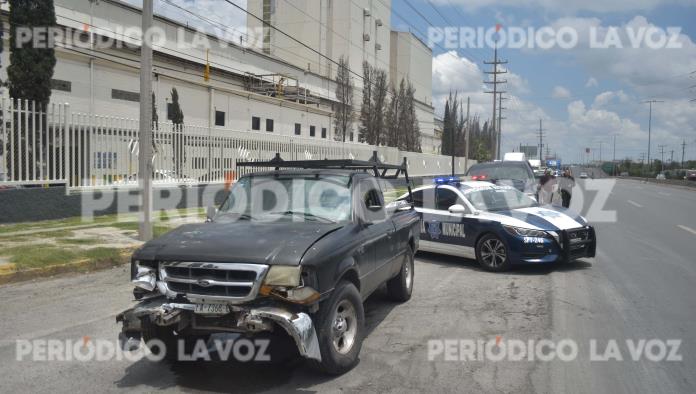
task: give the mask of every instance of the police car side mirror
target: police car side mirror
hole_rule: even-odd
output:
[[[455,205],[449,207],[449,212],[453,214],[463,214],[467,212],[466,208],[463,205],[459,204],[455,204]]]

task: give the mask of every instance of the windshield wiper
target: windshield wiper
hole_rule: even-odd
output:
[[[282,212],[271,212],[271,214],[284,215],[302,215],[303,217],[312,219],[317,220],[322,220],[331,223],[337,223],[334,220],[327,218],[315,215],[311,213],[298,211],[286,211]]]

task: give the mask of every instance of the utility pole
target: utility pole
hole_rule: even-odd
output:
[[[602,149],[603,141],[599,141],[599,160],[601,166],[602,158]]]
[[[505,64],[509,62],[499,60],[497,52],[497,40],[496,42],[494,52],[494,60],[491,62],[484,61],[484,64],[491,65],[493,66],[493,71],[483,72],[486,74],[492,75],[493,81],[484,81],[485,84],[491,84],[494,90],[485,92],[493,95],[493,109],[491,121],[492,123],[492,127],[496,140],[493,144],[493,159],[499,159],[500,152],[498,150],[499,142],[499,138],[496,126],[496,116],[497,94],[506,93],[498,90],[498,85],[506,83],[508,82],[504,80],[498,80],[497,76],[500,74],[504,74],[508,71],[498,71],[498,65]]]
[[[543,154],[543,135],[544,137],[543,131],[545,131],[542,127],[542,120],[540,117],[539,124],[539,129],[538,133],[539,141],[539,160],[543,162],[542,152]]]
[[[651,132],[652,110],[652,105],[655,103],[661,103],[665,101],[651,100],[647,100],[649,101],[645,101],[642,103],[648,103],[649,105],[649,132],[648,149],[647,153],[648,169],[650,173],[651,171],[650,153],[651,145]]]
[[[502,117],[502,111],[507,108],[502,107],[502,101],[508,99],[503,97],[503,92],[499,93],[498,117],[498,121],[497,128],[498,126],[497,135],[497,145],[498,159],[501,159],[501,146],[502,134],[501,130],[502,120],[507,118]]]
[[[467,97],[467,112],[466,119],[465,142],[465,170],[464,168],[465,174],[468,169],[469,144],[470,132],[470,120],[469,116],[470,106],[470,97]]]
[[[613,166],[612,165],[613,171],[613,175],[616,176],[616,135],[614,135],[613,138],[613,156],[612,160]]]
[[[670,153],[670,166],[671,166],[673,162],[674,150],[671,150]]]
[[[683,140],[682,147],[682,152],[681,167],[683,170],[684,166],[685,148],[686,144],[685,140]]]
[[[153,0],[143,0],[142,15],[142,30],[143,34],[141,43],[140,96],[139,176],[139,182],[141,197],[141,211],[139,227],[139,236],[141,241],[149,241],[153,237],[152,222],[152,174],[153,170],[152,158],[153,150],[152,143],[153,139],[152,132],[152,67],[153,57],[151,43],[151,29],[153,21]]]
[[[666,145],[658,145],[659,149],[660,147],[661,155],[661,173],[664,169],[664,149]]]

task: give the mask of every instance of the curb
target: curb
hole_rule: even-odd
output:
[[[102,270],[126,264],[129,260],[132,250],[126,250],[120,254],[118,258],[114,258],[103,260],[84,260],[63,264],[24,270],[7,273],[0,273],[0,285],[22,282],[42,278],[46,278],[61,274],[72,273],[86,273],[91,271]]]

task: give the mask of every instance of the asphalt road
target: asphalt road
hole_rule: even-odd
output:
[[[405,304],[393,304],[380,293],[373,295],[366,303],[367,335],[358,367],[341,377],[317,376],[298,359],[285,364],[200,362],[172,365],[147,361],[17,361],[17,340],[68,339],[78,342],[84,338],[114,341],[119,329],[113,319],[116,313],[130,305],[128,273],[125,267],[89,274],[0,287],[0,392],[115,392],[124,391],[149,392],[157,390],[196,392],[563,392],[575,393],[696,392],[696,219],[694,191],[620,180],[611,190],[605,209],[617,211],[617,222],[595,223],[600,239],[597,257],[565,266],[520,268],[508,273],[493,274],[480,271],[473,261],[432,254],[419,254],[416,264],[416,281],[412,300]],[[428,340],[493,340],[498,336],[503,340],[573,339],[580,349],[575,361],[446,361],[442,355],[428,360]],[[632,361],[625,340],[655,339],[681,339],[682,361]],[[625,361],[590,361],[589,341],[595,339],[602,354],[608,340],[617,340]],[[594,181],[578,181],[578,192]],[[584,193],[585,206],[592,200],[592,194]]]

